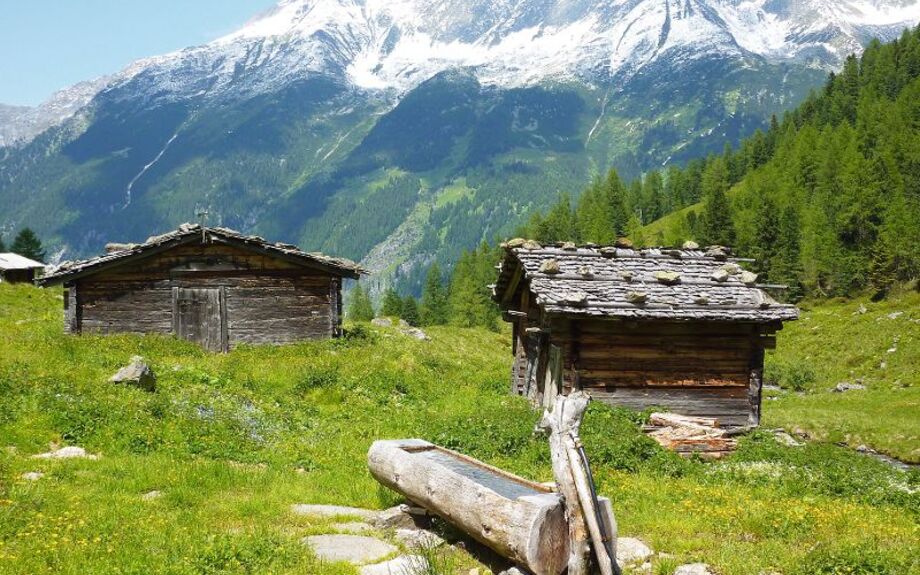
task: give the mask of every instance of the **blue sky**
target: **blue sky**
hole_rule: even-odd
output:
[[[138,58],[155,55],[206,42],[234,30],[253,16],[274,5],[276,0],[0,0],[0,104],[34,105],[44,100],[56,90],[84,80],[116,72]]]

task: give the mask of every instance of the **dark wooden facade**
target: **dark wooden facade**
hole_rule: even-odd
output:
[[[725,427],[759,424],[764,350],[775,345],[774,333],[782,328],[782,321],[796,318],[796,309],[773,301],[722,251],[710,256],[699,250],[647,250],[584,248],[559,249],[519,243],[508,246],[494,294],[507,320],[513,324],[515,358],[512,370],[512,392],[529,396],[536,405],[552,400],[558,391],[585,389],[597,400],[636,409],[657,408],[686,415],[716,417]],[[661,271],[678,274],[678,279],[666,275],[667,284],[657,277]],[[724,268],[733,272],[726,277],[718,272]]]
[[[357,278],[362,270],[350,262],[302,252],[293,246],[268,243],[261,239],[222,229],[186,225],[177,232],[156,237],[139,246],[129,246],[97,259],[65,266],[45,278],[43,284],[62,283],[66,286],[65,311],[65,329],[71,333],[152,333],[171,334],[197,342],[210,351],[226,351],[240,344],[284,344],[306,339],[335,337],[340,334],[342,313],[341,287],[343,278]]]

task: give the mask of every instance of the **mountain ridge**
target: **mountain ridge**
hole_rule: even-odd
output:
[[[140,61],[113,77],[77,113],[33,139],[0,152],[0,229],[30,225],[46,236],[61,258],[93,253],[107,241],[145,237],[189,219],[205,207],[219,223],[359,260],[371,255],[383,283],[395,281],[416,290],[426,263],[438,258],[448,265],[466,248],[510,231],[535,207],[550,203],[559,192],[580,190],[591,177],[613,165],[627,175],[714,152],[765,125],[769,117],[796,103],[824,79],[824,69],[837,67],[844,51],[872,31],[899,34],[903,17],[920,20],[920,2],[852,0],[829,8],[826,1],[709,0],[540,2],[535,0],[461,3],[457,1],[287,0],[237,31],[208,44]]]

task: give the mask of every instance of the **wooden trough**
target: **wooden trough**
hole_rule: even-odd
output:
[[[421,439],[374,441],[368,455],[369,471],[382,484],[403,494],[410,500],[454,525],[493,550],[536,575],[558,575],[566,569],[569,552],[569,532],[562,498],[546,486],[532,482]]]

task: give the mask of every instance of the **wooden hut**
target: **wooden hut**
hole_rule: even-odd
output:
[[[782,322],[797,319],[796,307],[778,303],[763,290],[755,274],[743,270],[727,248],[691,249],[632,249],[626,244],[608,247],[563,245],[546,248],[532,241],[514,240],[507,242],[494,294],[506,321],[513,323],[514,353],[512,392],[529,396],[536,404],[577,387],[606,403],[638,409],[654,407],[686,415],[715,417],[725,427],[759,424],[764,350],[773,347]]]
[[[342,303],[341,290],[343,278],[357,278],[364,272],[355,262],[302,251],[294,245],[276,243],[223,228],[184,224],[178,230],[150,238],[142,244],[109,244],[106,254],[90,260],[62,264],[40,280],[41,285],[64,284],[65,330],[71,333],[152,333],[175,334],[213,351],[225,351],[239,344],[282,344],[307,339],[335,337],[341,334]]]
[[[14,253],[0,253],[0,283],[4,282],[13,283],[32,283],[40,271],[44,269],[45,265],[41,263]]]

